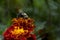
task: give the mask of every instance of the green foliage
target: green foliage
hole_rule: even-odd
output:
[[[49,37],[53,37],[49,40],[53,40],[54,39],[55,40],[56,40],[55,36],[56,38],[56,34],[55,34],[57,29],[55,28],[59,26],[60,26],[60,0],[0,0],[0,26],[0,28],[1,26],[3,30],[7,29],[5,28],[7,27],[12,24],[11,23],[12,18],[15,18],[17,14],[17,12],[16,8],[19,8],[25,12],[29,15],[29,17],[33,18],[35,21],[36,26],[34,34],[35,32],[38,38],[38,30],[42,29],[43,30],[44,28],[45,32],[50,33],[51,33],[52,36]],[[1,35],[3,31],[1,30],[0,29],[0,33]],[[40,37],[36,40],[40,40],[42,38]],[[2,23],[4,25],[2,26],[1,25]],[[6,27],[5,26],[6,24]],[[3,29],[3,27],[4,27],[4,28]],[[53,39],[52,39],[52,38],[53,38]]]

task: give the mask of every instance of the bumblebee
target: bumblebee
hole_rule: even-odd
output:
[[[24,18],[28,18],[28,15],[22,11],[20,9],[18,15],[17,13],[17,18],[23,17]]]

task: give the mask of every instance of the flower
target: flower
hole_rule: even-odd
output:
[[[36,40],[36,36],[33,34],[30,33],[33,32],[34,27],[35,29],[35,24],[34,26],[33,21],[31,18],[23,19],[25,18],[14,18],[12,21],[12,25],[5,31],[3,35],[4,35],[4,40]]]

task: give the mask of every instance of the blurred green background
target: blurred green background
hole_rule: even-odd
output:
[[[6,28],[8,28],[11,23],[12,18],[15,18],[17,15],[17,9],[16,11],[17,8],[21,9],[29,15],[29,17],[33,18],[35,21],[36,28],[33,30],[35,30],[34,34],[35,33],[37,37],[37,40],[41,40],[41,39],[40,35],[42,34],[38,34],[39,29],[40,30],[44,30],[45,33],[49,33],[50,34],[49,38],[51,39],[49,40],[60,40],[60,0],[0,0],[0,35],[2,35],[2,34]]]

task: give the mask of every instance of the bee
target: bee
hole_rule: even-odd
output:
[[[20,9],[18,15],[17,13],[17,18],[23,17],[24,18],[28,18],[28,15],[21,10]]]

